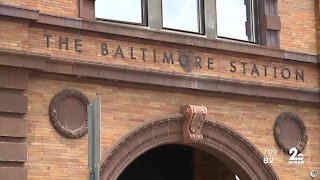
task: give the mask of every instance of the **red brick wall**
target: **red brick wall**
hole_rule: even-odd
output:
[[[262,152],[269,149],[277,149],[278,153],[272,165],[281,179],[289,179],[304,180],[310,178],[310,171],[320,167],[320,126],[319,122],[320,116],[318,108],[293,103],[289,105],[234,99],[214,97],[210,95],[193,95],[184,91],[166,91],[162,88],[158,90],[140,89],[129,87],[118,86],[116,82],[106,85],[88,82],[80,83],[74,79],[58,80],[52,80],[44,75],[32,74],[25,94],[28,98],[28,112],[24,118],[28,124],[27,147],[27,159],[28,179],[50,180],[57,179],[86,179],[87,173],[87,136],[73,140],[66,139],[59,135],[52,127],[48,118],[48,106],[51,98],[58,92],[66,88],[73,88],[81,91],[92,100],[98,93],[102,98],[102,152],[106,152],[109,147],[133,128],[144,122],[164,115],[169,116],[180,112],[180,106],[188,104],[203,105],[207,107],[209,112],[207,119],[223,123],[237,131],[248,139]],[[42,29],[32,26],[27,22],[12,22],[1,19],[0,24],[0,48],[47,55],[55,58],[59,58],[112,65],[118,65],[151,70],[174,73],[189,74],[182,70],[177,60],[179,50],[192,52],[201,57],[204,63],[202,69],[194,69],[189,75],[206,76],[212,78],[228,78],[233,80],[274,85],[285,85],[294,88],[307,88],[313,90],[319,90],[320,82],[319,68],[314,64],[310,64],[286,61],[259,60],[240,54],[232,54],[224,52],[218,52],[210,49],[157,42],[157,43],[141,40],[129,40],[108,34],[99,35],[94,33],[82,34],[81,30],[63,28],[58,31],[54,28]],[[281,48],[290,51],[295,51],[316,55],[320,48],[319,41],[317,47],[316,26],[314,0],[297,1],[279,0],[279,13],[281,20],[280,43]],[[288,164],[289,156],[281,152],[274,140],[272,129],[275,120],[278,115],[286,111],[293,112],[300,116],[307,126],[309,139],[306,149],[304,150],[305,164],[293,166]],[[229,61],[235,61],[239,68],[240,62],[246,62],[250,65],[257,64],[259,68],[263,65],[286,67],[291,70],[298,69],[304,69],[305,82],[297,81],[293,78],[289,80],[274,77],[269,73],[267,77],[244,74],[240,70],[235,73],[230,72]],[[0,0],[0,3],[28,8],[38,9],[42,13],[52,14],[61,16],[78,17],[78,0],[62,1],[51,1],[47,0],[37,1]],[[174,53],[175,64],[162,63],[163,51]],[[59,49],[59,36],[69,37],[69,50]],[[82,39],[82,53],[74,51],[74,38]],[[102,57],[100,47],[102,42],[108,42],[109,55]],[[113,57],[119,44],[121,45],[125,58]],[[139,48],[147,48],[146,62],[142,62],[142,55]],[[51,33],[50,48],[46,47],[45,33]],[[213,58],[213,70],[208,70],[206,58]],[[134,52],[135,60],[130,59],[130,53],[129,49],[131,46],[139,49]],[[157,63],[153,63],[152,49],[157,49]],[[261,75],[262,69],[259,69]]]
[[[79,15],[78,4],[78,0],[0,0],[0,3],[3,4],[16,6],[29,9],[34,9],[39,10],[40,13],[56,15],[57,16],[61,16],[77,18]]]
[[[317,55],[317,46],[316,29],[315,10],[314,12],[315,6],[315,1],[311,0],[296,1],[288,0],[278,0],[279,8],[279,13],[281,20],[280,43],[280,48],[290,51],[295,51],[310,54]]]
[[[28,179],[86,179],[87,153],[87,136],[73,140],[66,139],[58,134],[51,125],[48,118],[48,107],[50,99],[59,91],[66,88],[73,88],[82,91],[89,99],[93,99],[98,93],[102,99],[102,153],[106,152],[109,147],[133,128],[146,121],[167,115],[179,113],[182,105],[190,104],[205,105],[208,109],[208,115],[207,119],[220,122],[236,130],[252,142],[262,153],[266,150],[271,149],[277,149],[278,153],[272,165],[281,179],[289,179],[304,180],[310,178],[310,171],[320,167],[320,159],[319,152],[320,146],[319,142],[320,138],[319,109],[315,108],[293,105],[285,105],[274,103],[269,103],[239,100],[226,99],[208,96],[199,96],[176,92],[167,92],[163,90],[158,91],[128,88],[115,85],[105,85],[73,82],[72,80],[65,81],[57,80],[49,80],[42,76],[33,75],[29,82],[29,88],[26,93],[29,99],[28,112],[25,118],[28,124],[28,134],[27,138],[28,148],[28,156],[26,166],[28,170]],[[309,136],[309,140],[305,150],[303,151],[305,159],[305,164],[293,166],[288,164],[289,155],[281,153],[274,140],[272,128],[276,118],[279,114],[286,111],[294,112],[303,120],[307,127]]]

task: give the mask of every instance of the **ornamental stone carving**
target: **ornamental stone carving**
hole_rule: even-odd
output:
[[[185,120],[183,128],[183,133],[184,141],[187,142],[195,142],[199,141],[203,139],[203,136],[201,132],[201,129],[205,120],[207,112],[207,108],[204,106],[197,106],[191,105],[187,105],[183,107],[182,108],[182,112],[184,115],[186,119]]]
[[[268,180],[278,180],[276,173],[270,164],[266,164],[262,162],[263,154],[244,137],[232,129],[220,123],[206,120],[204,120],[202,128],[203,140],[191,144],[184,141],[183,132],[183,127],[185,123],[185,117],[181,114],[176,114],[147,121],[133,129],[115,143],[103,156],[100,166],[100,179],[103,180],[117,179],[126,168],[137,158],[142,154],[149,151],[151,149],[167,144],[181,144],[188,145],[207,152],[213,155],[218,155],[217,157],[220,161],[225,162],[243,179]]]
[[[67,138],[74,139],[79,138],[83,136],[87,133],[88,129],[87,124],[87,112],[86,108],[89,104],[89,100],[84,94],[79,91],[72,89],[66,89],[57,93],[51,100],[48,111],[49,118],[52,125],[57,132],[63,136]]]
[[[293,147],[294,147],[300,152],[302,152],[306,146],[308,139],[308,135],[306,127],[304,123],[295,113],[289,112],[282,112],[277,118],[274,124],[273,132],[274,134],[274,138],[278,146],[285,152],[289,154],[289,150]]]

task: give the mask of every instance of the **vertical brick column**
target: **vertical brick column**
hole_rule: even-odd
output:
[[[27,97],[23,94],[27,87],[28,82],[28,78],[29,72],[25,70],[21,69],[6,68],[0,66],[0,179],[7,180],[27,180],[27,172],[24,166],[27,156],[27,148],[25,140],[27,134],[27,130],[26,123],[23,117],[27,112]]]

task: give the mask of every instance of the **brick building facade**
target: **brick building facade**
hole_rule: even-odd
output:
[[[76,90],[91,100],[97,96],[101,96],[101,179],[113,179],[119,176],[135,159],[152,149],[169,144],[176,144],[193,148],[194,179],[207,179],[214,176],[218,179],[227,179],[236,174],[242,179],[293,179],[302,180],[311,179],[310,172],[314,170],[320,172],[320,118],[319,103],[320,73],[319,66],[320,34],[319,1],[305,0],[301,1],[273,0],[259,0],[260,14],[259,43],[248,43],[184,33],[177,33],[132,25],[96,20],[94,16],[94,0],[61,0],[57,1],[13,0],[0,0],[0,179],[12,180],[21,179],[57,179],[88,179],[87,160],[88,136],[68,138],[57,131],[50,119],[50,104],[57,93],[67,89]],[[287,134],[298,134],[299,144],[304,147],[297,150],[304,155],[303,164],[290,164],[288,160],[290,156],[277,140],[282,141],[285,135],[276,136],[276,123],[283,113],[290,114],[282,120],[299,118],[298,129],[289,129]],[[181,110],[185,105],[206,106],[207,114],[200,119],[196,117],[189,121],[204,123],[198,129],[202,138],[192,141],[185,139],[187,113]]]

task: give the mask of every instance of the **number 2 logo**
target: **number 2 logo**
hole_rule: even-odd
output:
[[[289,161],[300,161],[304,160],[304,155],[300,153],[298,155],[298,150],[294,147],[290,149],[289,152],[289,153],[291,156],[289,159]]]

